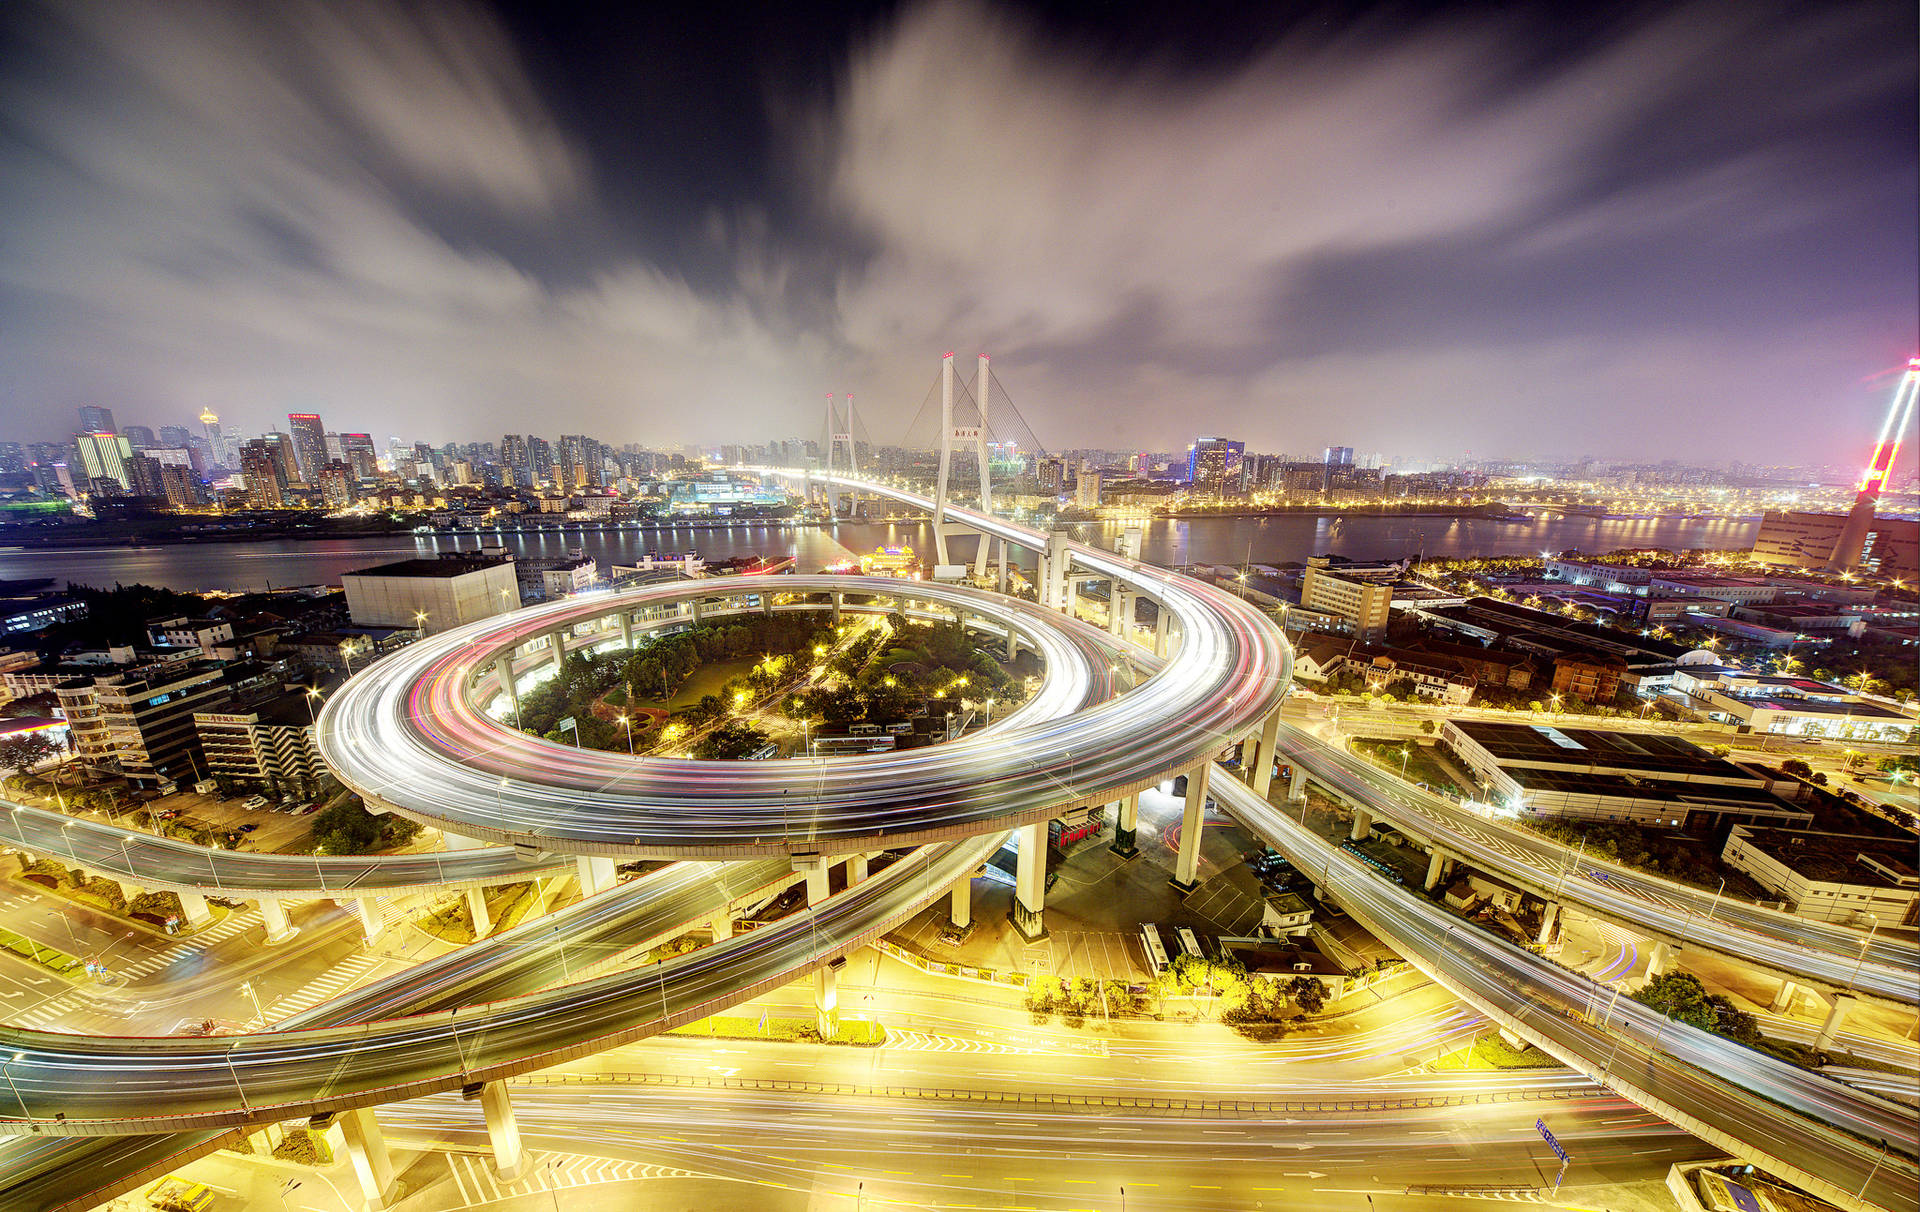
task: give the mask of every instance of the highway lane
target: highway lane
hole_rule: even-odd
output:
[[[983,863],[1002,842],[996,836],[920,849],[817,907],[744,935],[639,970],[623,971],[511,1000],[373,1023],[276,1031],[218,1039],[163,1039],[72,1036],[0,1027],[0,1050],[18,1057],[8,1064],[9,1083],[24,1116],[0,1116],[0,1130],[65,1135],[148,1134],[377,1104],[532,1071],[692,1022],[794,978],[885,933]]]
[[[1490,1018],[1656,1113],[1844,1207],[1920,1208],[1919,1176],[1912,1155],[1920,1128],[1914,1109],[1866,1094],[1719,1037],[1678,1024],[1616,992],[1468,925],[1413,892],[1382,880],[1348,853],[1310,831],[1235,780],[1222,779],[1215,792],[1230,813],[1320,880],[1356,920]]]
[[[1246,604],[1190,581],[1160,590],[1183,626],[1185,659],[1145,684],[1091,706],[1094,670],[1077,638],[1100,647],[1112,641],[1102,631],[1032,603],[949,585],[824,576],[781,576],[665,585],[538,606],[440,633],[387,657],[352,680],[329,700],[320,719],[320,748],[342,781],[373,802],[476,838],[575,854],[660,857],[742,857],[884,848],[957,838],[1045,819],[1075,805],[1106,802],[1179,773],[1222,744],[1251,732],[1284,698],[1291,656],[1276,630]],[[651,611],[695,598],[835,593],[867,597],[881,592],[974,614],[1016,631],[1045,659],[1048,675],[1034,700],[987,732],[934,747],[829,760],[782,759],[726,765],[579,750],[526,735],[488,716],[474,692],[498,655],[557,631],[607,619],[619,611]]]
[[[485,847],[454,851],[382,856],[289,855],[215,849],[0,798],[0,846],[17,845],[21,849],[146,889],[195,892],[239,898],[316,896],[346,898],[454,887],[519,882],[572,869],[570,859],[563,856],[518,854],[512,847]]]
[[[1907,1005],[1920,1004],[1920,950],[1899,937],[1877,936],[1768,909],[1655,877],[1588,855],[1517,827],[1508,827],[1415,785],[1288,722],[1281,729],[1281,751],[1306,769],[1311,777],[1384,821],[1407,830],[1492,873],[1519,879],[1595,915],[1688,945],[1708,948],[1791,978],[1859,992]]]
[[[375,982],[277,1024],[280,1031],[354,1024],[380,1018],[433,1012],[531,994],[572,980],[712,917],[729,906],[770,893],[794,879],[789,865],[770,860],[753,863],[680,863]],[[217,1130],[136,1136],[7,1138],[0,1141],[0,1209],[90,1208],[142,1176],[150,1178],[220,1146],[231,1133]]]
[[[1567,1203],[1592,1187],[1659,1182],[1672,1162],[1712,1156],[1713,1151],[1615,1097],[1593,1093],[1565,1100],[1488,1106],[1376,1109],[1358,1106],[1312,1113],[1193,1116],[1021,1106],[979,1107],[956,1101],[766,1093],[737,1087],[678,1090],[589,1086],[515,1086],[516,1112],[529,1149],[628,1158],[756,1185],[740,1206],[779,1208],[939,1208],[1116,1209],[1122,1185],[1131,1209],[1366,1208],[1371,1194],[1385,1207],[1411,1185],[1551,1188],[1558,1167],[1532,1123],[1543,1114],[1575,1158],[1565,1177]],[[382,1112],[390,1137],[421,1145],[485,1146],[475,1106],[436,1096]],[[695,1192],[729,1193],[720,1188],[654,1183],[611,1195],[604,1207],[630,1206],[649,1197],[707,1206]],[[572,1189],[569,1206],[584,1206],[592,1191]]]

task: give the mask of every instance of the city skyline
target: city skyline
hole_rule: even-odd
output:
[[[22,6],[8,23],[5,86],[19,120],[0,157],[21,238],[0,254],[11,411],[47,438],[69,432],[75,407],[96,403],[137,424],[184,424],[206,407],[253,433],[317,411],[345,430],[451,441],[545,426],[657,446],[811,434],[820,390],[855,391],[875,444],[898,442],[946,348],[992,351],[1012,397],[1048,447],[1183,449],[1196,433],[1229,433],[1261,450],[1349,445],[1420,456],[1782,461],[1784,432],[1798,461],[1853,462],[1914,339],[1910,21],[1874,7],[1757,10],[1688,6],[1649,20],[1604,12],[1580,29],[1553,28],[1542,10],[1494,19],[1436,12],[1394,26],[1364,15],[1289,28],[1248,9],[1191,30],[1128,11],[1101,22],[960,4],[842,11],[739,30],[719,16],[645,40],[630,26],[590,47],[579,17],[455,5],[409,17],[378,9],[124,9],[115,17],[59,6]]]

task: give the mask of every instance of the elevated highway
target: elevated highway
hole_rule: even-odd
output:
[[[1599,988],[1526,951],[1480,934],[1302,830],[1254,790],[1213,772],[1212,753],[1258,734],[1264,760],[1276,740],[1290,657],[1273,625],[1228,594],[1089,548],[960,511],[961,520],[1009,542],[1048,548],[1049,559],[1117,580],[1162,603],[1178,625],[1178,647],[1166,661],[1135,657],[1157,674],[1135,689],[1090,707],[1072,669],[1083,650],[1058,638],[1084,627],[1044,608],[948,587],[912,586],[912,598],[997,616],[1044,650],[1050,665],[1040,704],[983,736],[885,760],[727,764],[639,763],[524,738],[495,723],[480,706],[491,664],[513,658],[528,632],[493,619],[415,646],[401,676],[394,658],[361,675],[327,707],[321,742],[350,784],[374,801],[470,835],[581,857],[689,854],[800,860],[918,843],[913,854],[794,918],[646,969],[600,975],[554,990],[353,1025],[318,1025],[219,1040],[115,1039],[0,1029],[20,1114],[0,1121],[0,1131],[79,1136],[213,1130],[313,1111],[358,1109],[423,1093],[491,1083],[694,1020],[807,972],[880,935],[971,873],[1014,826],[1030,836],[1047,817],[1077,804],[1106,802],[1174,773],[1190,773],[1184,851],[1195,844],[1209,778],[1227,810],[1314,871],[1353,915],[1485,1015],[1651,1109],[1848,1207],[1914,1208],[1913,1112],[1651,1014],[1631,1003],[1610,1003],[1597,1021],[1589,1010]],[[778,578],[780,586],[731,585],[736,592],[849,593],[838,578]],[[538,623],[580,627],[604,601],[559,604]],[[882,485],[859,488],[930,504]]]
[[[1668,944],[1708,950],[1793,981],[1829,991],[1857,992],[1907,1006],[1920,1005],[1920,949],[1898,936],[1878,935],[1800,917],[1648,875],[1576,850],[1521,828],[1507,826],[1403,780],[1290,722],[1280,731],[1281,748],[1315,780],[1372,817],[1546,901],[1572,903],[1588,913]]]

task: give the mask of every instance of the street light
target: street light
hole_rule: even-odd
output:
[[[625,726],[629,750],[630,757],[634,755],[634,746],[630,718],[624,714],[617,715],[617,721]]]
[[[1864,963],[1864,957],[1872,941],[1878,925],[1879,919],[1876,914],[1868,913],[1871,924],[1867,937],[1862,940],[1857,961],[1848,983],[1848,992],[1852,993],[1859,973]]]
[[[263,1030],[270,1025],[259,998],[257,991],[250,981],[243,981],[239,987],[250,995],[256,1010],[256,1015],[259,1019]]]

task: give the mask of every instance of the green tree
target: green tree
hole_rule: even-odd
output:
[[[1311,1015],[1317,1014],[1325,1007],[1326,993],[1324,985],[1317,979],[1309,975],[1298,975],[1286,984],[1286,990],[1304,1014]]]

